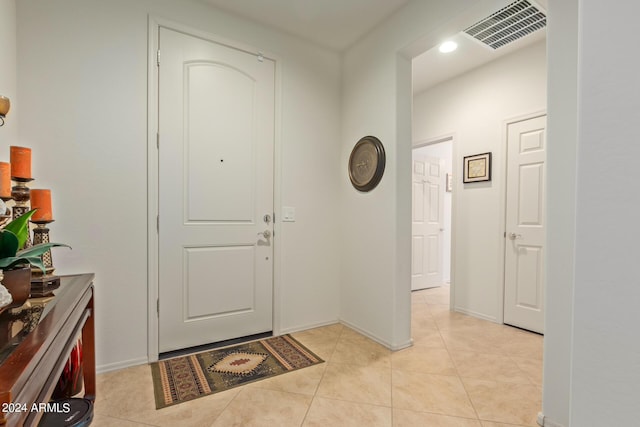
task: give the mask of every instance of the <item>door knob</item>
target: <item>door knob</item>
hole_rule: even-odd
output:
[[[521,234],[517,234],[513,232],[512,231],[509,235],[509,238],[512,240],[521,239],[522,237],[522,235]]]

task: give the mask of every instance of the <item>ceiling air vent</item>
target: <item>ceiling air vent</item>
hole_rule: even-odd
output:
[[[526,0],[518,0],[468,28],[463,32],[480,41],[493,49],[497,49],[538,30],[546,27],[546,15],[530,2]]]

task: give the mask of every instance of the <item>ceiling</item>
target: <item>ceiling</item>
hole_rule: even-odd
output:
[[[411,0],[201,0],[216,7],[277,29],[334,50],[342,50],[346,49],[405,4]]]
[[[338,51],[345,50],[411,0],[200,0],[215,7],[306,40],[327,48]],[[545,38],[547,30],[540,30],[502,48],[494,50],[461,33],[450,35],[444,33],[441,37],[455,40],[459,46],[455,52],[445,55],[434,48],[415,58],[413,62],[413,78],[414,93],[421,92],[434,85]],[[547,0],[528,0],[546,10]],[[487,10],[488,16],[497,10]],[[510,0],[505,0],[504,5],[509,4]]]
[[[445,39],[454,41],[458,44],[458,48],[455,52],[444,54],[435,47],[413,59],[413,93],[418,93],[438,84],[505,55],[532,44],[545,39],[546,35],[546,28],[522,38],[504,47],[494,50],[465,34],[461,32]]]

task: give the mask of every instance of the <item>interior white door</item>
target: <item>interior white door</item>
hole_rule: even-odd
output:
[[[546,115],[509,124],[507,131],[507,179],[505,269],[504,323],[540,333],[544,333],[544,287],[545,211],[545,170],[546,148]]]
[[[273,175],[275,64],[269,59],[162,27],[159,36],[160,55],[159,84],[159,350],[163,352],[264,332],[272,331],[273,267]]]
[[[412,290],[421,289],[443,285],[443,261],[444,185],[443,163],[440,159],[417,155],[414,151],[413,163],[412,200]]]

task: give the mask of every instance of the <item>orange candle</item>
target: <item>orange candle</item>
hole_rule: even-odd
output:
[[[11,176],[14,178],[31,179],[31,149],[25,147],[11,146],[10,149]]]
[[[33,215],[31,219],[33,222],[40,221],[53,221],[52,213],[51,194],[51,190],[47,189],[33,189],[30,191],[31,203],[31,209],[38,209]]]
[[[5,198],[11,198],[11,165],[6,162],[0,162],[0,197]]]

